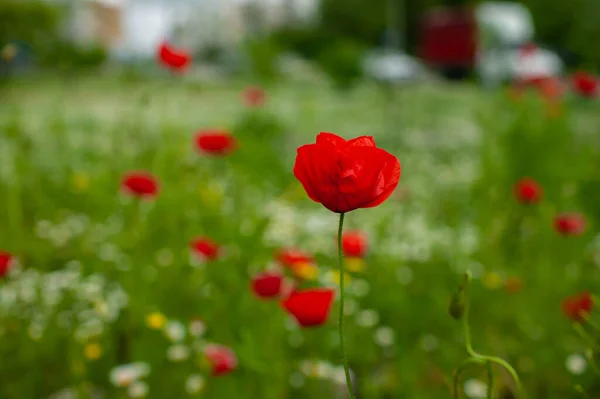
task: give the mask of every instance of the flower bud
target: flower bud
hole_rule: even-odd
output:
[[[454,319],[459,320],[463,317],[465,309],[465,300],[464,295],[462,290],[453,294],[450,301],[449,310],[448,308],[449,313]]]

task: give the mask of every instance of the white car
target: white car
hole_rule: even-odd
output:
[[[486,2],[476,8],[476,17],[480,32],[480,45],[477,64],[477,72],[484,85],[493,86],[509,81],[520,79],[543,78],[557,76],[563,72],[564,64],[558,55],[550,50],[537,47],[531,47],[527,44],[534,42],[534,33],[533,20],[531,14],[527,8],[521,4],[506,2]]]

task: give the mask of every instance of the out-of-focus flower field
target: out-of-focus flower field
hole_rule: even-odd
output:
[[[476,351],[505,359],[517,370],[526,392],[519,396],[510,373],[493,366],[493,398],[600,398],[600,318],[586,301],[586,292],[598,295],[600,284],[600,163],[600,103],[569,94],[559,100],[544,98],[535,92],[485,91],[473,86],[440,84],[401,88],[391,98],[367,83],[343,94],[321,85],[291,83],[247,91],[247,82],[201,84],[179,79],[140,81],[109,78],[18,79],[4,86],[0,111],[0,314],[0,398],[312,398],[345,398],[347,394],[337,329],[338,294],[325,324],[305,328],[283,308],[282,299],[259,297],[283,294],[292,282],[302,288],[337,288],[337,215],[310,200],[292,173],[297,146],[313,141],[322,130],[350,138],[367,134],[402,163],[401,183],[388,201],[376,208],[347,213],[345,232],[360,232],[346,259],[345,341],[357,398],[451,398],[454,372],[468,356],[462,324],[448,315],[449,302],[467,270],[474,276],[469,288],[471,341]],[[485,367],[472,366],[460,375],[460,397],[486,398],[489,381]],[[197,135],[229,131],[236,144],[220,155],[207,154]],[[136,197],[123,178],[143,172],[145,196]]]

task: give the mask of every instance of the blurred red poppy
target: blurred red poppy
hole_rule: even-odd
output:
[[[585,218],[581,215],[577,213],[565,213],[555,217],[554,224],[555,230],[559,233],[563,235],[580,235],[584,233],[586,227],[586,223]]]
[[[572,85],[575,92],[583,97],[591,98],[597,96],[599,91],[599,85],[600,83],[598,77],[592,74],[585,72],[581,71],[574,73],[571,77]]]
[[[199,152],[214,155],[222,156],[230,154],[236,147],[236,140],[230,133],[224,130],[212,129],[206,129],[198,132],[195,137],[195,143],[196,147]]]
[[[244,90],[242,94],[243,100],[246,106],[251,107],[259,107],[263,105],[266,101],[266,92],[259,87],[253,86],[254,87],[249,87]]]
[[[183,72],[191,63],[192,58],[190,54],[183,50],[177,49],[173,47],[167,43],[163,42],[159,47],[158,52],[158,57],[161,64],[166,67],[174,71]]]
[[[134,171],[126,174],[123,178],[121,184],[122,188],[129,194],[141,198],[153,198],[159,193],[159,184],[156,178],[150,173],[143,171]]]
[[[330,133],[322,132],[316,137],[316,143],[302,146],[298,148],[294,169],[294,175],[302,184],[309,197],[314,201],[320,203],[332,212],[343,213],[360,208],[368,208],[378,206],[390,197],[399,182],[401,173],[401,167],[397,158],[382,149],[377,148],[372,137],[363,136],[347,141],[341,137]]]
[[[342,239],[342,250],[345,257],[356,257],[361,258],[365,256],[368,248],[368,243],[366,235],[360,231],[348,231],[343,234]]]
[[[544,78],[538,80],[535,84],[543,98],[550,102],[554,104],[561,100],[567,89],[565,85],[560,79],[556,78]]]
[[[526,177],[521,179],[515,184],[514,191],[515,196],[519,202],[527,204],[538,203],[542,198],[543,194],[543,190],[540,184],[536,180]]]
[[[314,260],[312,256],[300,250],[293,248],[286,248],[282,249],[276,253],[276,258],[278,262],[287,267],[292,267],[297,264],[302,263],[314,263]]]
[[[7,275],[10,270],[13,258],[13,255],[7,252],[3,251],[0,250],[0,278],[1,278]]]
[[[309,289],[301,291],[294,291],[284,300],[281,303],[285,310],[295,318],[302,327],[313,327],[322,325],[326,322],[334,299],[334,290],[323,288],[318,289]]]
[[[229,373],[233,371],[237,368],[238,362],[236,355],[231,349],[225,346],[216,344],[208,344],[204,349],[204,353],[212,368],[212,376],[221,376]]]
[[[582,321],[592,310],[594,305],[593,300],[591,293],[588,292],[584,292],[577,295],[570,297],[566,298],[562,303],[562,310],[565,315],[570,319],[574,321]]]
[[[220,253],[220,246],[215,242],[209,238],[205,237],[197,237],[190,242],[190,247],[194,255],[198,256],[205,260],[210,261],[214,261],[219,257]]]
[[[283,276],[276,272],[264,272],[256,275],[252,278],[251,288],[255,295],[261,298],[274,298],[279,296],[282,290]]]

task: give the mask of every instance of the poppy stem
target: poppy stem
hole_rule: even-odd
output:
[[[344,368],[349,397],[350,399],[354,399],[354,397],[347,357],[345,350],[343,329],[344,309],[344,265],[342,253],[342,236],[344,217],[345,213],[340,213],[338,232],[338,254],[340,277],[340,298],[339,321],[339,333],[343,364]]]
[[[468,286],[471,280],[471,273],[468,271],[465,275],[464,296],[465,294],[464,312],[462,319],[466,350],[470,357],[471,358],[483,363],[484,362],[489,365],[488,372],[491,372],[491,364],[494,363],[504,368],[511,376],[516,386],[520,398],[524,398],[525,393],[518,375],[514,368],[507,362],[503,359],[495,356],[484,355],[475,351],[472,346],[469,322],[468,320],[470,304],[468,294]]]

